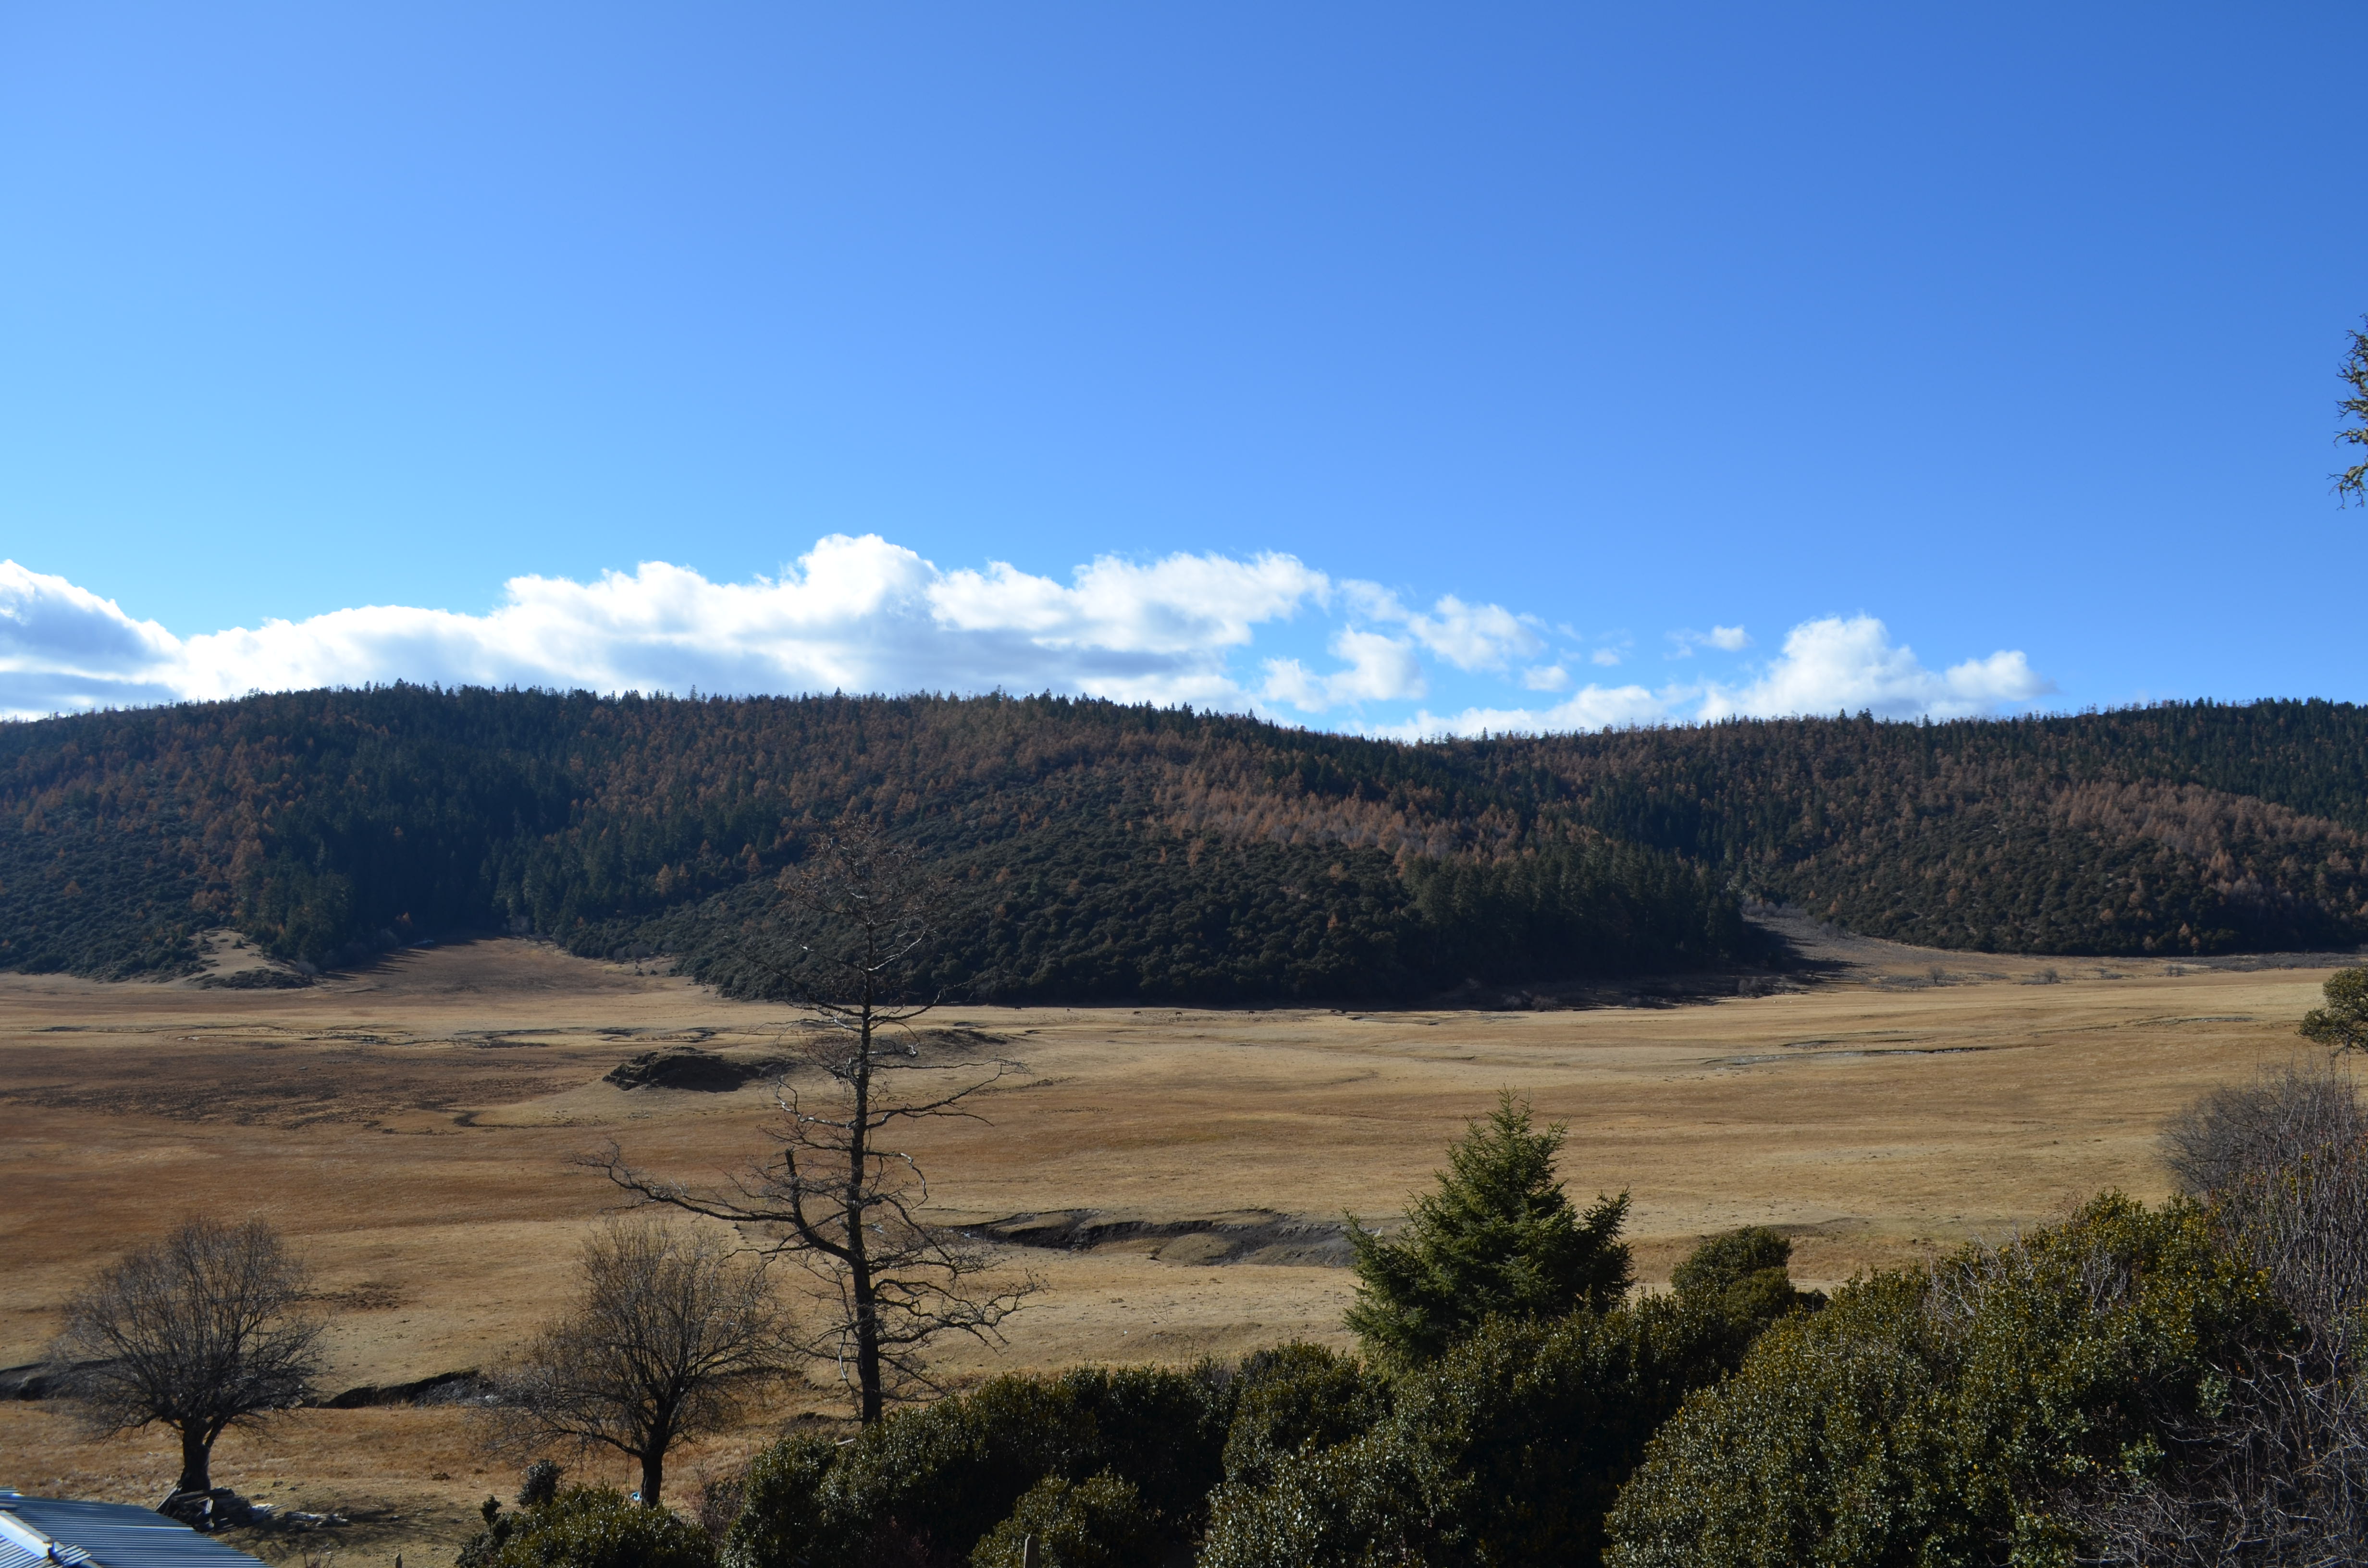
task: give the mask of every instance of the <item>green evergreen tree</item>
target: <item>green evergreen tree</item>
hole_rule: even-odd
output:
[[[1438,1174],[1438,1191],[1417,1198],[1404,1238],[1387,1241],[1349,1218],[1360,1290],[1345,1321],[1376,1358],[1404,1365],[1428,1362],[1492,1315],[1530,1321],[1560,1316],[1580,1308],[1608,1309],[1624,1297],[1634,1278],[1629,1250],[1618,1238],[1630,1202],[1627,1193],[1600,1199],[1581,1216],[1554,1174],[1566,1129],[1561,1122],[1535,1129],[1529,1104],[1507,1092],[1486,1119],[1473,1122],[1449,1153],[1449,1169]]]
[[[2302,1036],[2332,1050],[2368,1051],[2368,966],[2341,970],[2323,983],[2323,994],[2328,1006],[2307,1012],[2298,1027]]]

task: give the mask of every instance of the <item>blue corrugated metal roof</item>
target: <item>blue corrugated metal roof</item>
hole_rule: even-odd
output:
[[[24,1496],[0,1489],[0,1568],[34,1568],[62,1562],[104,1568],[229,1568],[238,1564],[259,1564],[260,1560],[215,1541],[165,1516],[133,1506]]]

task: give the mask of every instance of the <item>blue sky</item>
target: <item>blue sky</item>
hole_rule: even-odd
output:
[[[1403,732],[1865,706],[1906,715],[2275,694],[2368,699],[2353,592],[2368,515],[2334,505],[2336,364],[2368,303],[2368,168],[2359,157],[2361,6],[1090,6],[0,5],[0,710],[26,712],[299,683],[404,677],[742,689],[1030,684],[1256,709],[1304,722]]]

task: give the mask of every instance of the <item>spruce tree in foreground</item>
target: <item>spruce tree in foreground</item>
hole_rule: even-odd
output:
[[[1618,1240],[1630,1201],[1627,1193],[1601,1198],[1580,1215],[1555,1177],[1555,1159],[1566,1136],[1565,1123],[1534,1128],[1531,1107],[1507,1091],[1486,1119],[1473,1123],[1449,1152],[1450,1169],[1438,1174],[1438,1190],[1417,1199],[1403,1237],[1386,1241],[1349,1217],[1360,1290],[1344,1321],[1375,1357],[1403,1364],[1428,1362],[1490,1316],[1533,1320],[1559,1317],[1581,1307],[1601,1311],[1620,1302],[1634,1281],[1629,1248]]]

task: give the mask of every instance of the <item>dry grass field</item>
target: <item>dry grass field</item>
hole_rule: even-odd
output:
[[[1029,1072],[984,1104],[992,1124],[941,1123],[916,1147],[948,1212],[967,1221],[1081,1210],[1149,1228],[1090,1250],[1004,1249],[1044,1283],[1001,1352],[958,1348],[948,1364],[960,1377],[1090,1360],[1185,1359],[1298,1336],[1335,1340],[1350,1278],[1292,1249],[1177,1230],[1221,1215],[1244,1225],[1394,1216],[1463,1123],[1508,1087],[1571,1127],[1564,1173],[1576,1194],[1630,1189],[1642,1273],[1656,1278],[1705,1233],[1764,1221],[1796,1238],[1796,1276],[1825,1283],[2058,1213],[2101,1187],[2161,1195],[2152,1140],[2164,1115],[2210,1085],[2287,1056],[2327,970],[2208,968],[1927,953],[1864,942],[1835,946],[1827,979],[1782,994],[1687,1005],[1520,1013],[955,1009],[941,1021],[988,1034]],[[334,1319],[335,1386],[398,1382],[492,1363],[566,1291],[570,1256],[613,1194],[570,1159],[615,1139],[636,1162],[691,1178],[727,1170],[762,1149],[767,1091],[619,1090],[602,1074],[653,1044],[686,1040],[728,1054],[780,1052],[795,1015],[524,942],[492,941],[410,952],[304,991],[236,991],[0,975],[1,1367],[37,1359],[74,1283],[111,1255],[192,1211],[266,1215],[302,1243]],[[481,1457],[453,1408],[306,1410],[218,1449],[217,1482],[357,1521],[336,1534],[346,1563],[446,1562],[484,1494],[513,1489],[514,1470]],[[163,1437],[86,1441],[55,1403],[0,1403],[0,1486],[154,1502],[174,1472]],[[750,1429],[693,1451],[672,1470],[686,1493],[797,1412],[836,1408],[825,1368]],[[305,1541],[245,1543],[292,1559]]]

